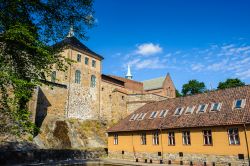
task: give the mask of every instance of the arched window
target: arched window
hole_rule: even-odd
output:
[[[78,70],[76,70],[75,73],[75,83],[76,83],[80,84],[81,80],[81,72]]]
[[[55,82],[56,80],[56,71],[53,71],[51,74],[51,82]]]
[[[96,77],[97,76],[93,75],[91,77],[91,87],[95,87],[96,85]]]
[[[79,54],[77,54],[77,62],[81,62],[81,55]]]

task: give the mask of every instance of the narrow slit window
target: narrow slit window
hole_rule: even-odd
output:
[[[92,67],[96,67],[96,61],[94,60],[92,60]]]
[[[85,57],[85,65],[88,65],[89,63],[89,58],[87,57]]]
[[[91,77],[91,87],[96,87],[96,77],[97,76],[93,75]]]

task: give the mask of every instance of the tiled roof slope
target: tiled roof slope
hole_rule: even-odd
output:
[[[84,51],[101,59],[101,60],[104,59],[101,55],[98,54],[91,50],[77,39],[77,38],[73,36],[71,37],[66,37],[65,39],[55,45],[61,46],[62,44],[62,46],[66,45],[70,45],[76,48]]]
[[[165,80],[165,77],[161,77],[153,79],[143,81],[143,86],[144,90],[149,90],[162,88],[164,80]]]
[[[128,131],[151,130],[163,128],[162,129],[184,128],[195,127],[202,127],[211,126],[241,124],[246,123],[250,123],[250,85],[245,86],[214,91],[206,93],[190,96],[171,99],[167,99],[167,100],[149,103],[138,109],[134,114],[141,113],[147,113],[143,120],[139,120],[129,121],[132,115],[132,114],[127,117],[116,125],[110,128],[107,132]],[[174,115],[175,111],[178,107],[183,107],[187,108],[189,106],[196,106],[194,112],[191,114],[187,115],[184,110],[182,114],[179,116]],[[161,118],[149,119],[149,117],[153,111],[160,111],[165,109],[169,110],[165,118]],[[246,99],[246,103],[244,109],[233,109],[233,102],[237,99]],[[217,112],[210,112],[211,104],[211,103],[215,102],[222,102],[221,110]],[[197,111],[199,104],[205,104],[207,103],[209,104],[207,109],[205,113],[197,113]]]

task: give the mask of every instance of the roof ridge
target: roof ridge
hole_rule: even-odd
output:
[[[162,77],[158,77],[146,80],[145,80],[141,82],[149,81],[161,78],[167,78],[164,76],[160,76]]]

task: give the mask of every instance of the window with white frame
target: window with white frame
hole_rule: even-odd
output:
[[[168,110],[161,110],[160,114],[159,115],[160,118],[166,117],[166,116],[168,112]]]
[[[183,144],[186,145],[191,145],[190,132],[191,131],[184,131],[182,132]]]
[[[141,133],[141,145],[146,145],[146,133]]]
[[[232,128],[228,129],[229,144],[232,145],[239,145],[240,144],[239,135],[238,128]]]
[[[179,107],[181,108],[177,108],[175,112],[175,115],[181,115],[181,114],[183,110],[183,108]]]
[[[200,104],[198,108],[198,113],[204,113],[206,110],[208,105],[206,104]]]
[[[168,135],[168,145],[170,146],[174,146],[175,144],[175,136],[174,132],[169,132]]]
[[[195,107],[196,106],[190,107],[190,106],[186,108],[185,114],[192,114]]]
[[[118,134],[114,134],[114,145],[117,145],[118,143]]]
[[[159,132],[157,131],[153,133],[153,145],[159,145]]]
[[[234,108],[238,109],[243,108],[244,108],[246,100],[244,99],[238,99],[234,101]]]
[[[149,118],[151,119],[156,118],[156,117],[158,113],[158,111],[153,111],[155,112],[152,112]]]
[[[137,114],[133,114],[129,120],[131,121],[135,119],[134,118],[136,115]]]
[[[221,103],[212,103],[211,108],[210,112],[211,111],[219,111],[221,107]]]
[[[212,145],[212,131],[210,130],[204,130],[203,133],[203,137],[204,145]]]
[[[143,120],[147,113],[142,113],[138,116],[137,120]]]

